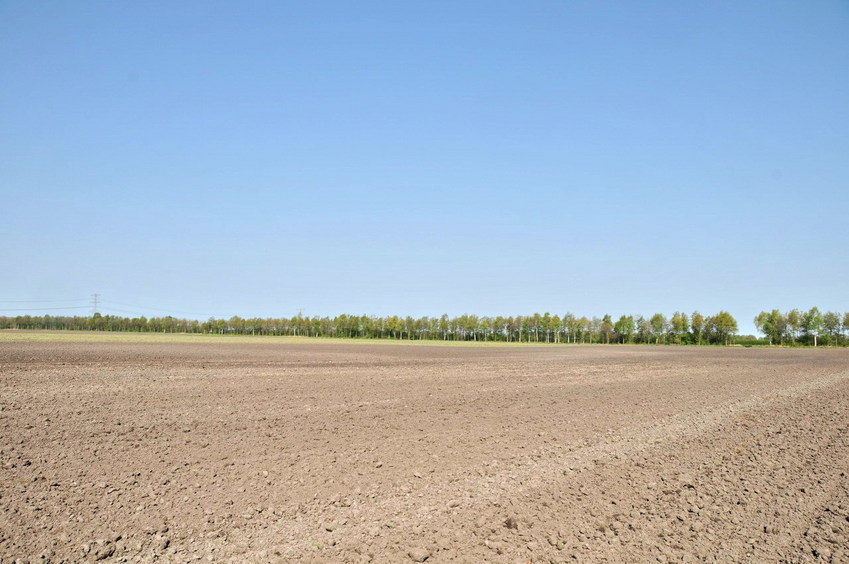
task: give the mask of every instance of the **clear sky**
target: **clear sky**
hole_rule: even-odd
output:
[[[63,2],[2,0],[0,9],[0,313],[86,314],[95,291],[103,313],[205,317],[361,314],[392,315],[573,313],[590,316],[729,310],[748,334],[754,316],[765,308],[849,311],[849,3],[842,1],[696,1],[160,2]]]

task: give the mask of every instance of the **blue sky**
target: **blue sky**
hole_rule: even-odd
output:
[[[103,313],[200,317],[362,314],[388,315],[573,313],[584,315],[730,311],[747,333],[757,312],[777,307],[849,311],[847,240],[849,191],[849,4],[842,1],[782,2],[42,2],[0,2],[0,263],[0,315],[26,307],[34,313],[85,313],[91,293],[100,293]],[[69,304],[83,309],[42,310]]]

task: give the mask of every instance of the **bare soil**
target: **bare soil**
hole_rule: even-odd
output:
[[[219,342],[187,343],[0,342],[0,563],[11,562],[505,562],[849,562],[849,351],[649,347],[464,347],[307,343],[282,344],[247,340],[243,343]]]

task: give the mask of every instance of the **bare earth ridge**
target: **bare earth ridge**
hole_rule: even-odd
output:
[[[0,342],[0,562],[505,562],[849,562],[849,351],[604,346],[467,347],[265,342],[258,339],[241,342]]]

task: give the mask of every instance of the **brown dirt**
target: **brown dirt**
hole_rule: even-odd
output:
[[[631,347],[465,347],[258,343],[0,343],[0,562],[48,562],[415,562],[849,562],[849,351]]]

